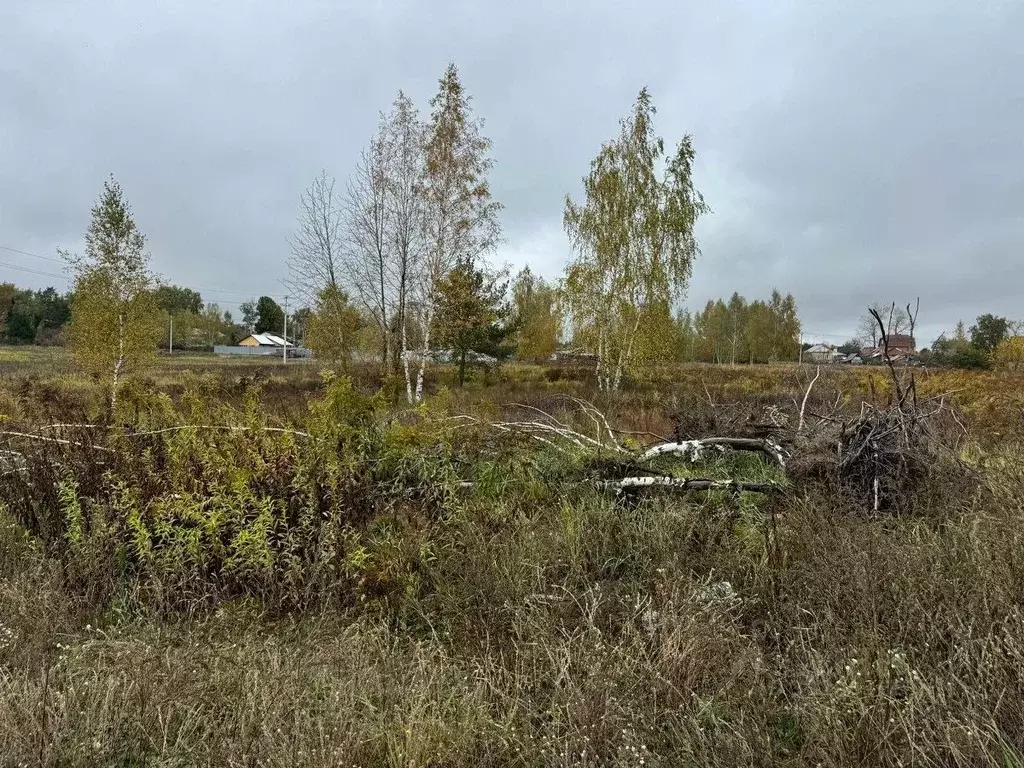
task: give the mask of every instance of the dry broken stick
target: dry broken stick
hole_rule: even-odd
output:
[[[511,433],[530,438],[547,445],[560,453],[568,453],[574,451],[600,451],[605,448],[620,453],[627,453],[621,446],[603,443],[573,429],[542,411],[531,406],[529,410],[535,411],[546,420],[520,421],[486,422],[467,414],[461,414],[445,418],[449,422],[459,422],[463,425],[474,425],[488,427],[501,432]]]
[[[806,390],[800,407],[799,416],[799,420],[797,430],[798,433],[802,432],[805,424],[805,412],[808,399],[812,389],[820,376],[820,366],[818,366],[814,377],[811,381]]]
[[[94,444],[86,444],[81,442],[59,438],[40,435],[32,433],[5,430],[0,432],[0,437],[10,437],[62,445],[80,447],[87,447],[95,450],[111,453],[112,449]]]

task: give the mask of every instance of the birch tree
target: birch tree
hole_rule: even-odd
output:
[[[784,296],[777,290],[773,290],[769,301],[755,300],[750,302],[735,292],[727,303],[723,299],[709,300],[701,312],[692,317],[689,331],[694,343],[693,360],[706,362],[735,364],[744,359],[749,363],[798,359],[799,351],[800,327],[795,301],[790,293]]]
[[[566,296],[576,329],[596,354],[596,374],[600,388],[616,391],[633,360],[638,335],[655,331],[643,318],[656,316],[646,309],[661,302],[669,304],[683,295],[698,248],[694,232],[697,219],[709,209],[691,179],[695,154],[690,136],[684,136],[658,176],[665,154],[664,141],[655,135],[652,121],[656,111],[646,87],[639,94],[630,117],[621,122],[620,136],[604,145],[591,165],[590,173],[583,179],[584,199],[579,203],[566,196],[564,225],[577,257],[566,267]]]
[[[259,317],[256,300],[252,299],[241,304],[239,308],[242,315],[242,324],[248,333],[253,333]]]
[[[420,267],[423,235],[422,199],[418,193],[424,169],[424,127],[411,100],[400,90],[389,113],[382,114],[376,133],[362,153],[348,186],[344,204],[346,240],[345,282],[366,316],[372,318],[378,339],[378,348],[385,374],[393,373],[401,359],[405,376],[407,396],[411,403],[414,398],[412,376],[409,367],[409,304],[417,299],[414,280]]]
[[[438,299],[438,286],[458,262],[465,261],[471,264],[494,247],[500,236],[499,212],[502,206],[493,200],[487,176],[494,162],[488,155],[492,142],[481,134],[482,122],[472,116],[469,96],[464,92],[455,64],[450,64],[439,82],[439,91],[430,101],[431,115],[427,126],[424,153],[424,170],[418,188],[423,214],[424,248],[419,290],[422,307],[422,339],[414,397],[417,402],[422,399],[425,368],[431,353],[432,334]]]
[[[314,304],[323,288],[338,288],[342,277],[343,257],[343,221],[338,198],[335,192],[335,179],[328,176],[327,171],[322,171],[300,195],[300,208],[295,231],[290,241],[291,255],[288,265],[289,270],[288,285],[292,292],[307,304]]]
[[[348,184],[345,207],[349,247],[346,262],[347,281],[357,299],[377,327],[379,342],[379,350],[385,375],[391,372],[392,358],[390,317],[393,304],[391,272],[391,207],[389,203],[392,159],[389,143],[384,139],[385,129],[383,117],[377,135],[371,139],[369,146],[362,151],[354,173]]]
[[[730,364],[736,366],[738,350],[741,354],[743,350],[740,344],[744,337],[744,331],[747,321],[747,308],[745,300],[735,291],[730,299],[727,307],[729,327],[730,359]]]
[[[423,200],[419,192],[419,186],[425,165],[424,160],[425,130],[413,102],[400,90],[385,122],[383,136],[391,162],[387,201],[391,262],[390,277],[395,303],[391,320],[392,345],[402,363],[408,402],[413,403],[415,399],[410,364],[412,314],[410,305],[417,300],[417,285],[414,279],[422,268],[424,233]]]
[[[161,330],[154,292],[156,280],[149,268],[149,254],[145,252],[145,237],[138,229],[119,184],[111,177],[104,185],[103,193],[91,210],[91,219],[85,237],[85,256],[80,258],[62,250],[61,255],[68,263],[75,277],[71,308],[70,345],[78,364],[108,384],[111,411],[116,407],[118,388],[124,377],[134,372],[154,356]]]

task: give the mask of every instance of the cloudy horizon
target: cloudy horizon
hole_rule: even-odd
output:
[[[300,192],[322,168],[342,184],[399,88],[410,94],[423,113],[447,62],[454,61],[493,147],[492,189],[503,210],[504,241],[491,260],[557,279],[571,253],[561,225],[563,197],[580,191],[580,181],[602,141],[612,138],[641,86],[649,87],[658,109],[656,129],[669,145],[692,133],[697,154],[694,179],[713,211],[698,225],[700,247],[686,301],[690,309],[737,291],[749,299],[767,296],[773,287],[795,295],[807,341],[848,339],[868,302],[921,300],[920,342],[927,344],[942,330],[986,312],[1020,318],[1024,231],[1024,3],[897,2],[884,4],[523,2],[505,5],[465,2],[290,3],[185,1],[158,8],[127,2],[74,3],[51,0],[7,0],[0,15],[0,280],[31,287],[68,286],[58,279],[57,247],[80,251],[90,209],[110,173],[121,183],[153,256],[153,269],[170,282],[199,288],[205,300],[233,310],[248,296],[280,296]]]

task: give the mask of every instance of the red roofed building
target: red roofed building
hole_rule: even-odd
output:
[[[882,346],[874,347],[865,347],[859,352],[861,359],[865,362],[879,362],[884,361],[887,355],[893,361],[900,361],[916,355],[915,342],[914,338],[906,334],[889,334],[887,349]]]
[[[890,357],[897,354],[908,355],[915,353],[915,341],[912,336],[904,334],[889,334],[887,347]]]

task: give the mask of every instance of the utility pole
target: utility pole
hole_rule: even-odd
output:
[[[169,355],[173,354],[173,315],[170,319],[169,342]]]
[[[799,364],[803,365],[802,364],[803,346],[803,336],[801,331],[800,335],[799,346],[798,358]]]
[[[284,327],[283,334],[284,332],[283,364],[287,364],[287,348],[288,340],[287,336],[288,316],[288,304],[289,296],[284,296]]]

